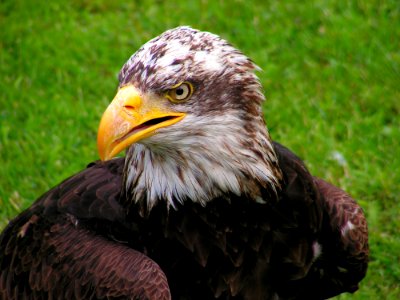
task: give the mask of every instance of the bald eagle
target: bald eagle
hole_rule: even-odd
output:
[[[167,31],[143,45],[125,64],[120,72],[118,93],[101,118],[97,141],[101,160],[90,164],[86,169],[64,181],[43,195],[30,207],[10,222],[0,236],[0,299],[7,299],[325,299],[344,292],[355,292],[366,273],[369,249],[366,220],[361,209],[351,197],[337,187],[311,175],[301,160],[285,147],[271,140],[265,125],[261,107],[264,98],[259,80],[255,74],[257,65],[219,36],[187,27],[179,27]],[[126,148],[126,157],[112,158]]]

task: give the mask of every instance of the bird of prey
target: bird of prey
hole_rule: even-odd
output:
[[[148,42],[129,58],[120,71],[118,92],[101,119],[97,141],[101,160],[90,164],[87,168],[54,187],[8,224],[0,236],[0,299],[219,299],[325,299],[344,292],[355,292],[366,273],[368,260],[368,237],[366,220],[360,206],[341,189],[311,175],[302,161],[287,148],[271,140],[265,124],[261,106],[264,100],[261,85],[255,71],[259,69],[251,60],[219,36],[184,26],[169,30]],[[115,158],[124,149],[127,156]]]

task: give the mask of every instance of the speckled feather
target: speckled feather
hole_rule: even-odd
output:
[[[120,72],[120,85],[134,85],[147,100],[156,101],[174,111],[186,112],[187,116],[182,120],[133,145],[128,149],[126,157],[90,164],[88,168],[66,180],[39,198],[33,205],[10,222],[0,237],[0,299],[287,299],[324,299],[347,291],[354,292],[366,272],[368,259],[368,238],[366,222],[361,208],[343,191],[311,175],[300,159],[284,147],[271,141],[262,116],[261,103],[264,99],[259,82],[254,72],[257,68],[249,59],[225,41],[212,34],[180,26],[148,42],[131,57]],[[165,90],[183,81],[191,82],[196,87],[192,97],[184,103],[170,103],[163,97]]]
[[[144,99],[148,99],[166,107],[172,111],[183,112],[187,114],[184,119],[174,125],[159,129],[156,134],[131,146],[127,153],[126,170],[126,189],[133,201],[145,203],[144,211],[150,209],[158,199],[168,199],[171,206],[176,206],[172,199],[179,202],[189,199],[203,204],[226,193],[249,194],[255,198],[261,196],[261,189],[267,188],[274,192],[278,189],[281,175],[262,113],[261,104],[265,99],[261,91],[261,85],[254,71],[258,69],[252,61],[224,40],[214,34],[203,32],[187,27],[179,27],[166,32],[142,46],[124,65],[119,76],[121,86],[132,85],[138,89]],[[191,82],[195,91],[188,101],[180,103],[171,103],[163,97],[166,90],[184,81]]]

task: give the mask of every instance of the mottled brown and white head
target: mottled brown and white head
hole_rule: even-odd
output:
[[[257,68],[252,61],[224,40],[213,34],[186,27],[180,27],[167,31],[143,45],[125,64],[119,74],[119,91],[103,116],[99,129],[98,142],[101,159],[109,159],[128,147],[125,170],[126,189],[134,202],[145,201],[150,209],[158,200],[165,199],[171,204],[188,200],[204,204],[211,199],[229,194],[252,195],[256,201],[261,201],[261,189],[274,191],[279,185],[280,171],[263,118],[261,104],[264,99],[259,81],[254,72]]]

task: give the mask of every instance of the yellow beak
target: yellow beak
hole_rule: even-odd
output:
[[[121,88],[113,100],[104,113],[101,120],[98,131],[98,136],[97,141],[98,149],[101,160],[106,160],[110,159],[132,144],[155,134],[157,129],[169,126],[176,123],[185,117],[185,113],[172,112],[157,104],[157,102],[142,96],[135,87],[129,85]]]

